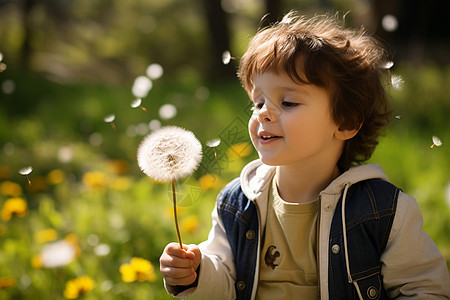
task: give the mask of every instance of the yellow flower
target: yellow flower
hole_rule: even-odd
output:
[[[213,174],[206,174],[199,178],[199,183],[200,187],[204,190],[212,189],[216,189],[222,187],[223,184],[221,179],[217,176]]]
[[[42,244],[56,240],[58,235],[57,231],[53,229],[45,229],[35,233],[35,239],[37,242]]]
[[[9,181],[5,181],[1,183],[0,188],[1,193],[6,196],[17,197],[19,197],[22,193],[22,189],[20,185],[16,183]]]
[[[64,242],[65,241],[71,245],[72,245],[75,251],[75,257],[78,257],[81,253],[81,249],[78,242],[78,237],[74,234],[69,234],[64,238]]]
[[[122,276],[122,280],[126,282],[141,281],[156,281],[156,276],[154,272],[154,268],[150,261],[146,260],[142,258],[133,257],[129,264],[122,264],[120,267],[120,272]]]
[[[22,217],[26,216],[27,210],[27,204],[25,200],[21,198],[17,197],[13,198],[10,198],[5,202],[1,211],[1,215],[2,219],[6,221],[10,220],[13,216]]]
[[[0,277],[0,289],[10,287],[12,287],[16,285],[16,282],[14,278],[6,277]]]
[[[228,157],[232,158],[236,158],[245,157],[251,154],[252,152],[252,147],[249,143],[245,142],[241,142],[243,143],[238,143],[231,146],[227,151],[227,153]]]
[[[31,260],[31,264],[33,268],[39,269],[43,267],[43,265],[41,255],[37,254],[38,255],[34,255]]]
[[[111,188],[118,191],[124,191],[128,190],[131,186],[131,180],[125,177],[118,177],[113,179],[112,179],[110,183],[110,188]]]
[[[81,276],[67,282],[66,285],[64,292],[64,297],[67,299],[75,299],[87,293],[93,289],[95,285],[95,283],[90,277],[86,276]]]
[[[92,171],[94,172],[88,172],[83,175],[82,180],[84,184],[88,187],[92,189],[101,189],[105,187],[106,181],[105,174],[101,172],[97,171]]]
[[[48,173],[46,178],[48,183],[52,185],[55,185],[61,183],[65,180],[65,176],[64,172],[58,169],[55,169]]]
[[[183,220],[182,219],[180,226],[181,224],[182,231],[189,232],[187,233],[192,233],[198,228],[200,224],[199,219],[197,216],[193,215],[185,217]]]

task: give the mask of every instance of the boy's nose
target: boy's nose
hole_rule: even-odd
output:
[[[258,112],[258,114],[257,118],[260,123],[265,122],[272,122],[276,120],[276,109],[274,110],[273,108],[269,109],[268,108],[268,107],[265,103],[264,105]]]

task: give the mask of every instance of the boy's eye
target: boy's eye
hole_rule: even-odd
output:
[[[260,110],[264,105],[264,103],[254,103],[254,107],[253,105],[252,110]]]
[[[290,108],[295,107],[299,105],[299,103],[298,103],[283,101],[282,104],[283,107]]]

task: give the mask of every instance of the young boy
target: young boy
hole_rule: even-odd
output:
[[[343,28],[335,17],[319,16],[308,19],[289,13],[278,23],[257,33],[241,60],[238,74],[254,105],[254,113],[249,122],[249,132],[260,159],[247,165],[239,178],[229,183],[219,195],[212,216],[212,227],[207,241],[198,245],[185,245],[183,250],[175,243],[168,244],[160,259],[160,268],[168,292],[177,297],[192,297],[204,299],[380,299],[410,297],[417,299],[448,299],[450,295],[450,280],[445,260],[432,240],[421,229],[422,217],[415,200],[388,182],[379,165],[361,165],[373,152],[379,136],[388,123],[390,113],[384,85],[389,79],[385,69],[386,53],[376,40],[361,33]]]

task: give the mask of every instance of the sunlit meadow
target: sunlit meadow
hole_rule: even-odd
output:
[[[158,260],[165,244],[178,240],[173,226],[172,191],[168,185],[153,181],[140,171],[136,159],[136,150],[144,136],[164,125],[178,125],[193,131],[202,144],[203,158],[197,171],[187,178],[177,181],[178,216],[183,243],[198,243],[206,238],[210,225],[210,215],[217,193],[231,179],[237,176],[244,164],[256,157],[246,132],[246,122],[251,113],[245,93],[236,81],[215,86],[206,86],[194,80],[183,82],[164,81],[163,68],[157,64],[153,64],[132,83],[121,87],[82,85],[63,86],[43,79],[1,76],[3,101],[21,101],[26,104],[18,117],[11,117],[0,110],[0,210],[0,299],[171,299],[164,291]],[[450,146],[450,130],[447,117],[450,112],[450,102],[445,84],[450,77],[450,71],[430,65],[412,74],[406,64],[396,70],[404,79],[401,91],[387,85],[394,108],[392,124],[371,161],[380,163],[394,184],[416,197],[425,219],[424,229],[436,242],[449,262],[450,258]],[[224,57],[229,62],[231,54]]]

